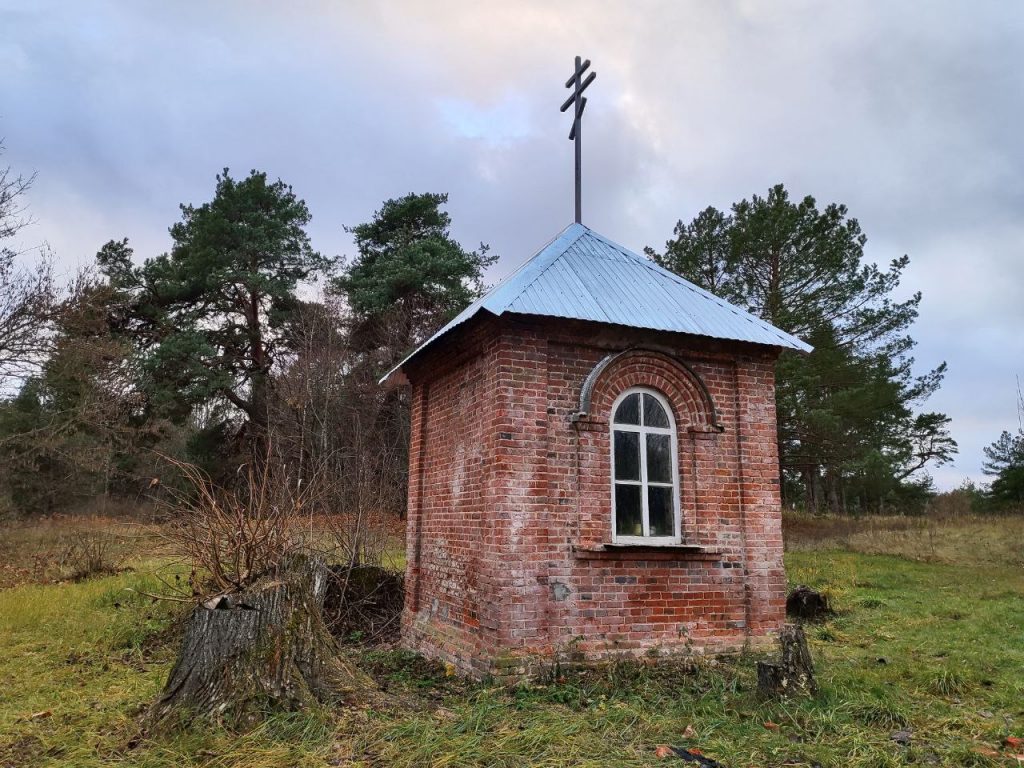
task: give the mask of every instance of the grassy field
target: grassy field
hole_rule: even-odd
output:
[[[140,732],[137,716],[159,691],[173,661],[176,606],[139,595],[160,588],[147,556],[145,530],[131,529],[122,564],[134,570],[75,582],[66,580],[68,565],[9,570],[0,599],[0,766],[558,766],[635,766],[687,764],[655,755],[658,745],[670,744],[699,750],[730,768],[753,766],[989,766],[1018,764],[1003,740],[1024,735],[1024,523],[1011,519],[962,519],[927,525],[896,519],[866,523],[788,518],[788,578],[828,591],[839,613],[832,620],[808,628],[823,693],[815,700],[763,705],[754,694],[754,657],[648,667],[625,662],[548,684],[504,688],[465,682],[398,650],[363,655],[362,663],[389,689],[421,704],[384,711],[345,709],[273,718],[256,730],[241,735],[209,726],[154,738]],[[10,562],[32,562],[32,550],[60,553],[69,525],[53,523],[0,530],[0,553]],[[892,741],[892,733],[911,730],[909,747]]]

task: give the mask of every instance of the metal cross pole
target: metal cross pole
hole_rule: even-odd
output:
[[[560,108],[560,112],[565,112],[570,106],[574,106],[574,119],[568,138],[574,142],[575,166],[575,223],[581,223],[582,206],[581,201],[581,120],[587,101],[583,94],[584,90],[596,79],[596,72],[592,72],[583,80],[582,75],[590,66],[590,60],[582,61],[580,56],[575,56],[574,74],[565,82],[565,88],[573,88],[573,92]]]

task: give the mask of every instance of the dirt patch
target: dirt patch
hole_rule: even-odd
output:
[[[38,737],[31,735],[22,735],[7,744],[0,744],[0,768],[22,768],[40,763],[46,751],[43,743]]]

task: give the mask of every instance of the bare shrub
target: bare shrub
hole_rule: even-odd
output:
[[[404,596],[402,576],[397,572],[400,539],[395,529],[399,521],[376,507],[356,505],[356,511],[333,515],[330,510],[348,486],[329,471],[331,464],[303,467],[304,477],[299,479],[286,460],[272,451],[262,463],[243,466],[235,486],[221,488],[195,466],[172,461],[187,482],[188,491],[174,494],[162,535],[172,556],[189,568],[188,589],[176,598],[209,603],[211,598],[244,592],[256,581],[282,573],[300,558],[325,564],[328,581],[323,620],[333,634],[343,640],[371,644],[392,641],[397,635]]]
[[[112,575],[121,571],[125,557],[121,541],[116,537],[98,532],[80,531],[73,535],[60,556],[61,571],[67,574],[67,578],[78,581],[97,576]]]
[[[191,567],[189,583],[192,597],[203,599],[213,595],[242,591],[259,577],[278,572],[292,556],[310,548],[303,533],[300,523],[313,507],[313,483],[304,485],[292,482],[285,467],[270,461],[245,465],[239,471],[239,481],[231,488],[217,487],[204,472],[196,467],[173,459],[167,459],[180,471],[188,486],[188,491],[172,494],[171,516],[162,534],[171,554]]]
[[[400,547],[401,535],[404,529],[402,521],[390,514],[373,509],[356,512],[326,515],[318,521],[320,528],[320,543],[325,559],[333,563],[355,566],[364,565],[378,566],[391,570],[399,570],[399,561],[404,554]]]
[[[927,511],[929,517],[940,520],[969,517],[977,513],[977,510],[984,500],[984,495],[981,490],[970,482],[966,482],[957,489],[938,494],[928,502]]]
[[[319,552],[313,512],[319,507],[320,482],[301,482],[288,471],[288,465],[274,459],[271,442],[264,461],[244,466],[234,487],[218,487],[200,469],[181,463],[176,465],[191,487],[177,498],[165,537],[172,551],[191,565],[190,596],[175,599],[196,601],[186,621],[181,649],[161,696],[148,713],[154,727],[199,715],[223,722],[249,724],[273,709],[294,710],[338,702],[362,704],[381,700],[374,681],[341,653],[325,619],[325,602],[334,579]]]
[[[377,645],[397,640],[404,601],[404,579],[399,568],[405,551],[400,549],[402,521],[378,504],[366,504],[366,495],[357,492],[355,511],[326,517],[322,538],[327,560],[334,564],[325,609],[327,624],[334,635],[346,642],[368,645]],[[374,484],[368,480],[362,487],[363,493]]]

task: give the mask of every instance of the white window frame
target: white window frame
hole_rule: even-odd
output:
[[[609,422],[610,451],[611,513],[612,541],[617,544],[665,545],[681,543],[681,509],[678,450],[678,435],[672,409],[667,400],[660,392],[647,387],[632,387],[619,394],[612,406]],[[672,473],[671,484],[673,504],[672,509],[674,520],[674,536],[652,536],[646,535],[649,530],[648,488],[652,486],[659,487],[669,487],[668,483],[649,483],[647,479],[647,461],[646,438],[647,434],[670,435]],[[619,536],[616,529],[617,523],[615,484],[634,485],[641,487],[642,526],[645,536]],[[627,431],[639,434],[640,456],[640,480],[615,480],[615,431]],[[650,395],[660,403],[668,417],[669,428],[643,426],[643,394]],[[640,393],[640,425],[616,424],[615,417],[618,408],[625,397]]]

